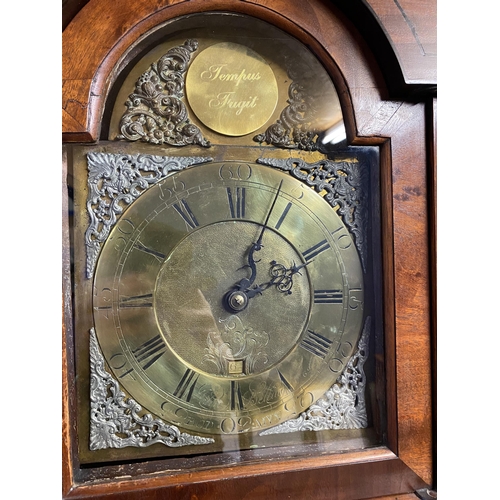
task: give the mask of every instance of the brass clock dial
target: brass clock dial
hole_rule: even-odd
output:
[[[102,250],[95,272],[93,305],[96,334],[105,357],[117,380],[143,407],[168,422],[194,432],[210,434],[231,434],[260,431],[300,414],[331,387],[344,368],[358,342],[363,318],[363,276],[357,252],[350,234],[331,206],[310,188],[287,174],[256,164],[229,162],[194,167],[174,174],[145,192],[122,214]]]

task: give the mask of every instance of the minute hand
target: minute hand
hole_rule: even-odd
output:
[[[248,290],[255,280],[257,275],[257,271],[256,262],[259,262],[254,259],[254,253],[259,250],[263,247],[262,242],[264,233],[266,229],[271,215],[278,198],[282,186],[283,180],[281,180],[274,198],[269,211],[268,212],[257,242],[253,243],[249,250],[248,257],[248,261],[247,267],[251,268],[251,274],[249,278],[245,278],[238,283],[237,287],[241,290]]]
[[[262,249],[262,241],[264,233],[268,226],[268,222],[273,211],[275,205],[277,201],[282,186],[283,180],[281,180],[269,211],[258,239],[256,243],[254,244],[256,248],[256,250],[260,250],[261,247]]]

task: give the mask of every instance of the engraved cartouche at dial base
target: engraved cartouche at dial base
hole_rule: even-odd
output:
[[[147,190],[124,212],[110,234],[97,263],[94,286],[94,314],[96,334],[110,369],[130,395],[149,412],[180,428],[201,434],[230,434],[258,432],[299,415],[331,387],[349,360],[360,334],[363,316],[363,278],[357,252],[346,227],[328,204],[310,188],[291,177],[269,167],[228,162],[194,167],[173,175]]]

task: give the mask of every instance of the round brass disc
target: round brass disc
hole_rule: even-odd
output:
[[[251,49],[239,44],[226,42],[212,45],[200,53],[191,64],[186,77],[186,92],[188,101],[193,111],[202,123],[214,131],[230,136],[241,136],[251,133],[263,126],[271,117],[276,107],[278,99],[278,88],[275,76],[270,66],[261,56]]]

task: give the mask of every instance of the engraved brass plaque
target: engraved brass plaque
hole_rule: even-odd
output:
[[[226,42],[215,44],[202,51],[192,62],[186,78],[186,92],[188,101],[194,113],[203,124],[215,131],[228,136],[241,136],[253,132],[266,124],[275,110],[278,100],[278,86],[273,71],[267,62],[253,50],[240,44]]]

